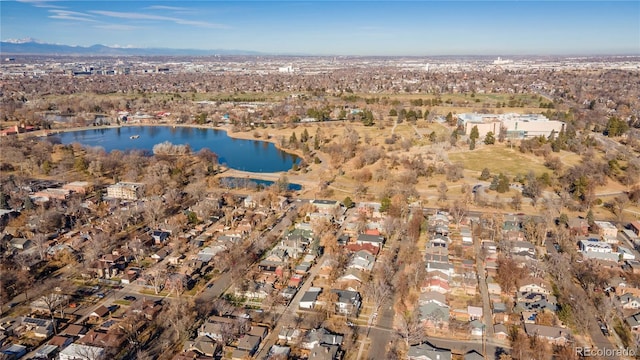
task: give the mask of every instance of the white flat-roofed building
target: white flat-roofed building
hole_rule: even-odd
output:
[[[607,253],[612,253],[612,245],[607,243],[598,241],[594,239],[589,239],[587,240],[580,240],[579,243],[580,251],[584,253],[590,252]]]
[[[477,126],[480,138],[484,138],[488,132],[492,132],[496,137],[500,132],[503,126],[506,130],[507,138],[516,139],[521,139],[542,136],[549,136],[552,132],[558,133],[563,129],[564,123],[559,121],[551,120],[540,114],[517,114],[513,113],[503,114],[492,114],[464,113],[457,115],[459,125],[463,126],[466,134],[470,134],[472,127]]]
[[[120,182],[107,187],[107,198],[113,198],[127,200],[138,200],[142,195],[144,187],[144,184],[140,183],[124,182]]]

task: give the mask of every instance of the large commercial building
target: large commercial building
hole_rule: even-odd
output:
[[[144,186],[144,184],[140,183],[120,182],[107,187],[107,197],[110,198],[129,200],[136,200],[142,197]]]
[[[503,127],[506,132],[506,139],[522,139],[540,136],[550,136],[554,131],[557,135],[563,128],[565,123],[558,121],[550,120],[543,115],[539,114],[514,114],[516,113],[500,114],[465,113],[457,115],[458,125],[464,128],[465,134],[469,134],[474,126],[477,126],[480,138],[484,138],[488,132],[491,132],[497,137]]]

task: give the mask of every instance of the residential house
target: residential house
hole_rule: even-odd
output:
[[[338,282],[347,283],[347,285],[354,284],[353,288],[357,288],[361,284],[368,278],[368,275],[364,272],[360,270],[354,269],[347,269],[344,274],[337,279]]]
[[[432,291],[437,292],[443,294],[450,293],[451,289],[448,282],[442,279],[436,278],[430,278],[425,280],[425,284],[419,289],[423,292],[428,291]]]
[[[168,256],[171,252],[171,250],[170,249],[165,247],[161,249],[155,253],[151,255],[151,258],[158,262],[161,261]]]
[[[494,336],[498,339],[502,340],[506,340],[509,336],[509,332],[507,328],[504,324],[500,323],[495,325],[494,326]]]
[[[532,257],[536,256],[535,255],[535,248],[533,244],[527,241],[513,241],[509,243],[510,251],[513,254],[526,254]]]
[[[626,260],[624,264],[622,266],[623,270],[629,271],[635,274],[640,274],[640,261],[636,260]]]
[[[436,262],[447,263],[449,262],[449,258],[448,253],[443,254],[435,253],[427,253],[425,256],[425,261],[430,262]]]
[[[557,307],[557,302],[555,297],[551,295],[547,295],[542,293],[522,292],[517,292],[517,298],[516,309],[520,311],[544,311],[542,310],[556,311]]]
[[[340,346],[343,341],[343,335],[335,334],[324,328],[316,328],[318,329],[313,329],[307,332],[302,340],[301,347],[307,349],[313,349],[319,345]]]
[[[301,330],[296,328],[292,329],[293,328],[287,328],[283,327],[281,331],[278,334],[278,339],[282,341],[286,341],[288,343],[295,342],[300,338],[301,334]]]
[[[248,352],[251,356],[255,353],[259,346],[261,341],[261,337],[257,336],[245,334],[238,340],[237,345],[237,349]]]
[[[542,339],[549,341],[555,345],[564,346],[571,337],[570,331],[567,329],[558,327],[541,325],[525,323],[525,331],[528,336],[536,336]]]
[[[594,225],[595,229],[605,242],[610,243],[616,244],[618,242],[617,238],[618,230],[616,226],[610,222],[604,221],[594,221]]]
[[[362,245],[365,244],[370,244],[379,248],[381,248],[384,244],[384,240],[385,240],[383,236],[370,235],[366,234],[359,234],[356,240],[356,244]]]
[[[32,311],[48,314],[51,309],[58,309],[59,307],[67,304],[69,300],[69,295],[54,293],[53,292],[49,294],[41,297],[31,302],[30,306]]]
[[[495,254],[497,251],[497,246],[495,242],[494,241],[484,240],[482,242],[482,246],[488,254]]]
[[[26,317],[22,317],[20,327],[16,331],[20,332],[24,334],[29,333],[33,334],[33,337],[40,338],[47,338],[54,334],[54,325],[51,320],[38,318]]]
[[[366,251],[360,250],[354,254],[352,258],[347,267],[350,269],[362,270],[367,271],[371,271],[375,263],[375,257]]]
[[[589,232],[589,225],[587,220],[582,218],[573,218],[569,220],[568,225],[569,230],[571,234],[579,236],[587,236]]]
[[[519,292],[539,293],[543,294],[548,295],[551,293],[551,287],[548,282],[542,280],[544,279],[531,277],[521,281],[521,285],[518,289]]]
[[[317,345],[311,349],[308,356],[308,360],[337,360],[341,359],[342,355],[339,346],[333,345]]]
[[[630,316],[625,319],[625,322],[628,324],[632,331],[636,332],[640,332],[640,313],[636,313],[636,314]]]
[[[32,244],[31,240],[24,238],[14,238],[9,241],[9,245],[14,248],[20,250],[24,250],[29,249],[32,245]]]
[[[320,212],[332,214],[337,210],[340,208],[340,204],[338,201],[330,200],[312,200],[311,203],[313,205],[317,208],[318,212]]]
[[[640,236],[640,221],[632,221],[629,226],[631,231],[637,235],[635,236]]]
[[[199,336],[192,341],[186,341],[184,344],[184,351],[194,351],[200,354],[205,356],[212,357],[216,356],[222,349],[221,345],[216,342],[210,338],[206,336]]]
[[[53,359],[55,355],[58,350],[58,347],[54,345],[45,345],[41,346],[36,350],[34,355],[32,359]]]
[[[84,337],[88,330],[86,327],[78,324],[71,324],[65,329],[64,334],[70,336],[77,338],[81,338]]]
[[[427,273],[429,273],[435,271],[439,271],[445,274],[449,277],[453,275],[454,270],[454,266],[449,263],[429,262],[427,262],[426,265],[426,269]]]
[[[439,303],[435,301],[429,302],[419,305],[420,320],[424,322],[426,327],[440,329],[444,329],[448,328],[449,321],[450,317],[450,310],[448,305]]]
[[[269,350],[268,357],[267,355],[267,360],[276,359],[289,359],[289,355],[291,351],[291,347],[285,346],[273,345]]]
[[[435,303],[441,305],[441,306],[445,306],[447,305],[446,296],[443,294],[434,291],[430,291],[428,292],[422,293],[419,298],[419,304]]]
[[[471,320],[482,319],[483,315],[483,307],[469,306],[467,308],[467,312],[469,315],[469,319]]]
[[[321,288],[317,287],[310,287],[309,290],[304,293],[300,301],[299,306],[300,308],[305,309],[313,309],[317,302],[318,297],[322,290]]]
[[[171,234],[167,231],[161,230],[154,230],[151,235],[154,241],[157,245],[161,245],[165,243],[168,239],[170,235]]]
[[[206,322],[202,324],[198,330],[198,336],[206,336],[216,341],[224,343],[234,326],[236,320],[232,318],[223,317],[217,316],[211,316]]]
[[[476,318],[476,319],[471,320],[469,323],[469,327],[470,335],[473,337],[479,337],[483,336],[485,326],[482,322],[482,321]]]
[[[248,335],[255,336],[259,337],[261,341],[266,338],[266,337],[268,333],[268,328],[263,326],[251,326],[251,328],[249,332],[248,331]]]
[[[57,348],[62,349],[66,348],[69,345],[74,342],[74,338],[70,336],[58,335],[56,335],[49,340],[48,343],[50,345],[56,346]]]
[[[70,345],[59,353],[58,358],[60,360],[97,360],[102,358],[104,354],[105,350],[103,348],[95,346],[83,345],[74,343]]]
[[[409,360],[452,360],[452,354],[450,349],[437,348],[429,343],[425,342],[420,344],[412,345],[408,348],[407,356]]]
[[[460,234],[462,238],[462,243],[468,245],[469,245],[473,243],[473,239],[471,230],[469,227],[463,226],[460,229]]]
[[[10,345],[0,350],[1,357],[4,359],[6,356],[6,359],[19,359],[25,355],[27,354],[27,347],[23,345],[19,344],[10,344]]]
[[[495,281],[493,277],[489,276],[488,276],[486,280],[489,295],[490,294],[500,295],[502,292],[501,286]]]
[[[620,303],[624,310],[625,309],[636,309],[634,310],[640,309],[640,298],[632,294],[628,293],[621,295],[619,298]]]
[[[361,302],[361,297],[359,293],[355,291],[333,289],[332,292],[337,294],[339,299],[335,302],[336,312],[342,314],[349,316],[358,316],[360,310]]]

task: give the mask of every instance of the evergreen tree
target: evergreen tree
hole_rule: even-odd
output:
[[[301,136],[301,142],[305,142],[308,141],[309,137],[309,135],[307,129],[304,129],[304,130]]]
[[[493,145],[495,142],[495,138],[493,132],[492,133],[491,131],[487,133],[485,137],[484,142],[487,145]]]
[[[500,193],[504,193],[508,191],[509,189],[509,180],[505,175],[501,173],[499,176],[499,181],[497,186],[496,191]]]
[[[24,201],[23,206],[25,210],[32,210],[34,207],[34,205],[30,197],[28,196],[27,196]]]
[[[491,183],[489,188],[491,189],[489,190],[497,190],[497,189],[500,179],[498,175],[494,175]]]
[[[381,200],[380,212],[386,212],[389,208],[391,205],[391,199],[388,197],[386,197]]]
[[[594,224],[595,226],[595,218],[592,209],[589,209],[588,213],[587,211],[586,219],[590,227],[592,227]]]
[[[9,208],[6,194],[4,192],[0,192],[0,209],[7,209]]]
[[[479,137],[479,131],[477,125],[471,129],[470,135],[470,139],[473,141],[477,140]]]
[[[491,175],[490,174],[490,170],[488,168],[484,168],[481,173],[479,180],[481,180],[485,181],[489,179]],[[497,184],[496,185],[497,187]]]

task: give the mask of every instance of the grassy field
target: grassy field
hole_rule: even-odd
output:
[[[453,163],[460,162],[463,164],[465,169],[480,172],[485,168],[488,168],[492,174],[496,174],[500,172],[510,175],[525,174],[531,170],[538,175],[550,171],[543,164],[543,159],[532,155],[520,153],[517,149],[511,149],[499,146],[488,146],[473,151],[454,153],[449,153],[449,158]]]

